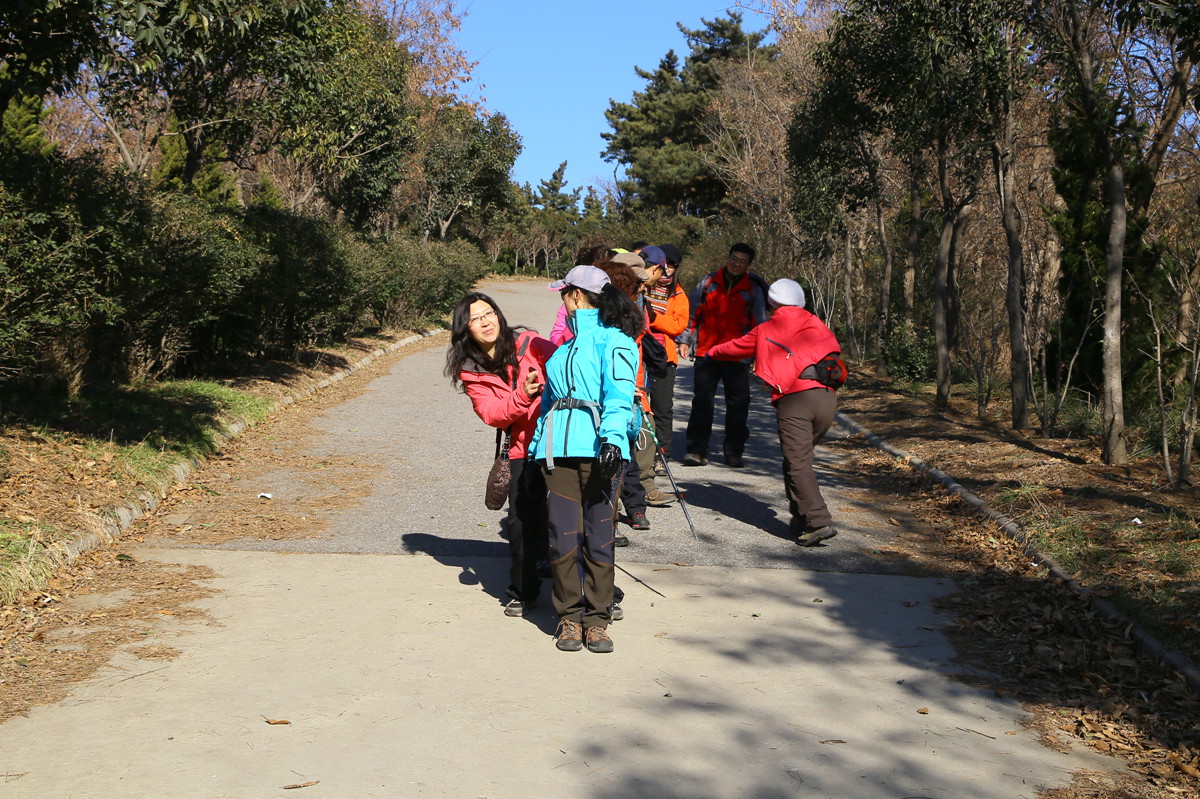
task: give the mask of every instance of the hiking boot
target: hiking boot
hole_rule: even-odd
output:
[[[799,546],[809,547],[813,546],[823,541],[831,538],[837,535],[837,531],[831,526],[824,526],[800,535],[797,542]]]
[[[556,647],[563,651],[580,651],[583,646],[583,628],[579,622],[564,617],[560,619],[559,625],[556,634]]]
[[[629,525],[632,530],[645,531],[650,529],[650,524],[646,515],[644,512],[634,512],[623,520]]]
[[[734,468],[744,468],[743,456],[735,454],[726,454],[724,459],[727,467]]]
[[[629,546],[629,539],[624,535],[619,533],[614,535],[614,547],[625,547]]]
[[[614,651],[614,643],[604,628],[597,626],[590,626],[585,629],[585,633],[588,650],[595,653],[610,653]]]
[[[610,609],[610,617],[611,621],[619,621],[623,619],[624,615],[623,610],[619,604],[615,600]]]
[[[652,507],[667,507],[675,501],[675,496],[664,492],[657,488],[645,494],[645,500],[648,505]]]
[[[654,462],[654,472],[656,476],[667,476],[667,471],[663,461],[660,457],[656,456]]]
[[[705,466],[708,464],[708,460],[705,455],[697,453],[689,453],[682,459],[682,465],[692,467],[699,466]]]
[[[530,610],[537,605],[535,600],[524,601],[517,599],[509,599],[504,608],[504,614],[509,617],[523,617],[525,611]]]

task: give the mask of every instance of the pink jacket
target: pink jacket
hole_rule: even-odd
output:
[[[561,304],[551,331],[550,340],[553,345],[560,346],[570,340],[574,335],[567,323],[568,316],[565,304]]]
[[[519,358],[517,384],[514,389],[511,373],[506,380],[488,372],[466,369],[460,372],[459,377],[477,415],[488,425],[500,429],[512,426],[509,453],[510,459],[524,458],[540,413],[541,397],[528,397],[522,386],[526,374],[533,368],[545,383],[545,364],[556,347],[533,331],[521,331],[517,337],[517,351],[525,350]]]
[[[776,309],[767,321],[755,327],[741,337],[713,346],[707,351],[707,355],[717,360],[741,360],[751,356],[755,358],[754,371],[772,390],[772,403],[785,395],[810,389],[826,387],[817,381],[798,378],[801,371],[830,353],[841,351],[833,332],[817,317],[805,309],[794,306],[783,306]]]

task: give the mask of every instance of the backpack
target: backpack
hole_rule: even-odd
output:
[[[799,378],[813,380],[820,383],[828,388],[835,390],[844,385],[848,377],[848,370],[840,356],[840,352],[835,351],[828,354],[815,363],[810,365],[800,372]]]

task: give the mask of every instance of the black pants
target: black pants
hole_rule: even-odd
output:
[[[640,473],[640,465],[636,457],[632,457],[625,463],[620,491],[621,502],[627,515],[631,516],[635,513],[646,513],[645,492]],[[635,455],[636,441],[631,438],[630,443],[631,455]]]
[[[666,456],[670,457],[673,432],[673,416],[674,386],[678,368],[677,364],[668,364],[666,376],[651,381],[649,393],[652,413],[654,418],[654,430],[656,439]]]
[[[618,480],[602,480],[593,459],[556,458],[554,470],[542,469],[547,487],[547,513],[553,580],[553,596],[555,609],[559,616],[583,623],[585,627],[607,627],[611,620],[611,607],[614,601],[615,555],[615,505]]]
[[[510,462],[512,476],[509,493],[507,527],[510,555],[510,584],[507,591],[509,597],[526,602],[533,601],[538,597],[541,582],[536,572],[537,561],[548,556],[548,538],[546,530],[546,485],[542,471],[537,464],[527,459],[517,459]]]
[[[748,419],[750,396],[750,364],[738,361],[719,361],[705,357],[696,360],[694,368],[694,395],[687,430],[687,452],[707,456],[712,433],[715,397],[718,383],[723,383],[726,414],[723,447],[724,455],[742,456],[749,436]]]

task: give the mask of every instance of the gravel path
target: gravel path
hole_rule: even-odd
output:
[[[360,396],[324,414],[314,424],[325,433],[313,455],[346,457],[379,465],[370,496],[332,516],[329,536],[285,542],[248,540],[231,543],[226,547],[280,551],[355,553],[426,553],[440,556],[507,555],[500,525],[503,513],[484,509],[481,488],[494,451],[494,432],[474,415],[467,400],[441,375],[445,348],[430,347],[404,358]],[[685,467],[676,461],[671,470],[685,493],[697,535],[693,538],[681,506],[648,509],[652,530],[638,533],[622,527],[633,543],[618,552],[619,561],[881,573],[893,573],[904,567],[871,555],[871,551],[894,543],[901,530],[887,519],[900,511],[884,507],[866,491],[862,477],[848,470],[827,450],[818,448],[818,471],[840,534],[825,545],[800,549],[787,528],[788,511],[781,478],[781,457],[768,392],[754,388],[744,469],[729,469],[715,460],[707,467]],[[493,282],[481,287],[499,303],[510,323],[548,332],[558,307],[558,295],[533,282]],[[681,364],[676,395],[674,453],[682,453],[691,396],[692,365]],[[262,489],[285,499],[297,476],[286,469],[267,476]],[[723,420],[723,400],[719,394],[713,447],[718,449]],[[847,434],[835,427],[829,438]],[[659,477],[661,487],[669,489],[667,478]]]

